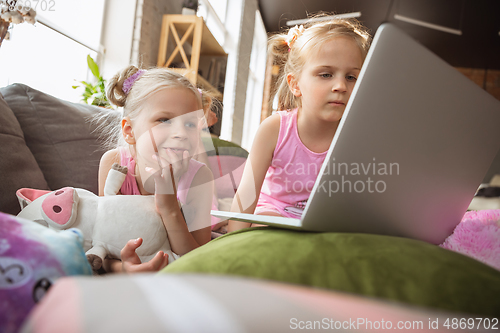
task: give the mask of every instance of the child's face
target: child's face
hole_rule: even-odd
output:
[[[195,154],[200,141],[200,133],[201,127],[204,123],[204,114],[200,107],[199,103],[192,91],[184,88],[166,88],[155,93],[149,97],[144,108],[133,123],[133,133],[136,140],[135,147],[139,160],[147,161],[151,162],[151,157],[156,154],[155,145],[159,156],[168,160],[166,152],[169,150],[182,158],[184,151],[187,151],[189,158]]]
[[[343,114],[361,69],[363,60],[361,50],[355,41],[352,38],[340,36],[332,39],[326,42],[319,48],[319,52],[312,55],[306,62],[298,80],[291,76],[290,86],[294,95],[301,97],[302,111],[306,116],[313,116],[325,121],[339,121]]]

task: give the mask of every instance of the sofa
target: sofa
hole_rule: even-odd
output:
[[[83,104],[64,101],[21,84],[14,84],[0,89],[0,135],[2,142],[0,153],[3,157],[0,161],[0,179],[3,190],[0,196],[0,211],[16,215],[21,210],[15,194],[17,189],[25,187],[46,190],[55,190],[67,186],[83,188],[94,193],[98,192],[97,176],[100,158],[106,150],[101,134],[103,128],[107,125],[117,122],[121,117],[118,111]],[[204,137],[203,141],[208,157],[209,166],[213,171],[219,201],[226,209],[235,192],[235,188],[240,181],[244,165],[248,152],[236,144],[216,138]]]
[[[181,331],[203,331],[234,332],[235,327],[248,332],[289,331],[313,321],[329,318],[346,320],[361,317],[376,319],[391,318],[425,318],[425,328],[431,327],[431,318],[444,318],[500,317],[500,271],[467,256],[416,240],[377,235],[340,233],[310,233],[259,227],[225,234],[180,258],[159,273],[139,276],[66,277],[55,284],[26,322],[24,332],[50,331],[119,332],[136,327],[150,327],[147,332],[186,329]],[[24,187],[53,190],[68,186],[84,188],[96,193],[98,164],[103,151],[95,125],[88,120],[96,115],[104,115],[108,122],[116,122],[119,112],[82,104],[66,102],[21,84],[14,84],[0,89],[0,179],[2,186],[0,197],[0,212],[16,215],[20,209],[15,193],[17,189]],[[234,144],[214,139],[215,150],[208,157],[220,191],[230,198],[239,182],[246,152]],[[221,171],[220,159],[223,154],[230,155],[232,170]],[[166,323],[162,318],[162,305],[177,315],[168,317],[180,321]],[[195,317],[203,317],[208,326],[187,325]],[[165,300],[171,297],[182,303],[173,309]],[[190,298],[202,303],[191,304]],[[116,326],[120,320],[125,326]]]
[[[21,209],[15,195],[16,190],[23,187],[52,190],[68,186],[81,187],[97,193],[97,174],[100,157],[105,152],[98,143],[98,135],[95,131],[96,126],[88,122],[89,118],[97,113],[108,112],[107,110],[92,106],[66,102],[21,84],[14,84],[0,89],[0,132],[1,142],[0,179],[3,190],[0,196],[0,211],[16,215]]]

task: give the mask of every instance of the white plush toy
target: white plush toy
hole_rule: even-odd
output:
[[[99,269],[106,257],[119,259],[121,250],[130,239],[143,238],[143,243],[136,251],[142,262],[149,261],[159,251],[163,251],[169,255],[169,263],[179,257],[171,251],[165,227],[155,207],[154,196],[130,195],[117,195],[127,171],[116,165],[109,172],[105,187],[105,196],[100,197],[91,192],[84,189],[67,187],[52,192],[29,189],[21,189],[16,192],[22,209],[18,216],[37,222],[52,229],[63,230],[70,228],[77,228],[82,231],[84,238],[84,249],[90,263],[94,270]]]

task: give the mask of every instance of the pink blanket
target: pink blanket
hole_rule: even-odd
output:
[[[455,229],[453,234],[446,239],[444,243],[440,245],[441,247],[464,254],[500,270],[500,209],[495,210],[491,210],[471,211],[466,213],[461,221]]]

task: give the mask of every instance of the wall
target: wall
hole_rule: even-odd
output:
[[[182,0],[107,0],[103,22],[102,43],[105,52],[102,63],[103,75],[106,78],[113,76],[116,72],[131,64],[144,68],[156,66],[157,60],[162,20],[164,14],[180,14],[182,9]]]
[[[157,65],[159,42],[161,31],[162,19],[164,14],[180,14],[182,10],[182,0],[108,0],[108,8],[105,17],[106,26],[103,35],[103,43],[106,50],[103,62],[103,69],[104,77],[109,79],[119,70],[130,64],[145,68]],[[246,96],[255,20],[255,13],[258,8],[257,0],[230,0],[228,4],[225,23],[227,34],[223,47],[228,55],[228,59],[224,94],[221,138],[239,143],[242,139]]]
[[[134,37],[132,55],[132,62],[145,68],[157,65],[157,62],[163,14],[180,14],[182,10],[182,0],[138,0],[136,20],[134,31]]]
[[[500,70],[487,70],[483,69],[461,68],[457,68],[459,71],[477,84],[491,94],[500,101]]]
[[[256,0],[231,0],[228,4],[226,15],[226,28],[228,32],[223,47],[228,55],[228,61],[224,94],[221,138],[241,144],[243,129],[243,125],[250,58],[255,21],[255,13],[258,7]],[[157,62],[159,42],[163,14],[180,14],[182,10],[182,0],[138,0],[131,62],[142,67],[156,66]]]

